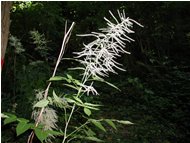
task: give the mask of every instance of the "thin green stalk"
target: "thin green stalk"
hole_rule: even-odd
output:
[[[69,124],[74,111],[76,104],[73,105],[73,106],[70,114],[67,122],[66,123],[64,133],[64,138],[62,143],[66,143],[65,142],[67,138],[67,129]]]
[[[62,142],[63,143],[65,143],[66,139],[68,138],[67,133],[67,129],[70,122],[72,116],[74,112],[76,106],[75,102],[72,107],[72,109],[68,119],[65,126],[64,133],[64,138]],[[78,98],[81,93],[82,87],[78,90],[77,96]],[[86,84],[84,83],[88,80],[85,80],[81,83],[84,84]]]
[[[68,135],[67,137],[71,136],[73,134],[79,130],[87,124],[90,122],[88,121],[87,121],[79,127]]]

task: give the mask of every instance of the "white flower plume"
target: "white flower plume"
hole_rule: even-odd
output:
[[[85,69],[83,77],[83,82],[85,83],[91,76],[100,77],[108,76],[109,72],[111,72],[116,74],[118,73],[114,70],[116,69],[125,71],[122,67],[121,69],[122,64],[116,62],[117,57],[119,57],[121,53],[131,54],[123,48],[127,47],[126,46],[126,41],[129,42],[134,41],[133,39],[128,36],[128,34],[136,32],[130,29],[131,28],[132,28],[134,23],[142,27],[143,27],[141,24],[130,18],[125,16],[125,11],[121,12],[118,9],[119,20],[115,17],[111,11],[109,11],[112,17],[115,21],[115,23],[112,23],[111,21],[104,17],[104,18],[107,23],[107,28],[103,28],[99,29],[101,33],[95,32],[91,32],[90,34],[78,35],[81,36],[92,36],[96,38],[95,40],[87,44],[84,44],[83,51],[74,53],[78,56],[74,57],[77,59],[79,58],[83,58],[83,59],[79,61],[84,65]],[[89,91],[94,92],[95,95],[96,93],[94,87],[92,90],[92,84],[88,87],[85,85],[83,85],[83,89],[85,87],[86,91],[89,95]]]
[[[58,122],[58,117],[55,110],[49,107],[46,107],[44,110],[44,111],[41,118],[40,119],[40,123],[43,125],[43,129],[46,130],[51,130],[56,129],[58,128],[56,124],[57,120]],[[32,118],[33,117],[35,121],[36,119],[37,121],[38,117],[40,111],[36,110],[34,110],[32,114]]]
[[[41,116],[40,120],[39,124],[40,122],[43,126],[44,124],[43,129],[46,130],[51,130],[56,129],[58,128],[56,124],[58,120],[58,117],[55,110],[54,109],[49,107],[45,107],[44,110],[43,114],[42,112],[42,118]],[[35,104],[39,101],[43,99],[44,95],[45,92],[43,90],[37,89],[39,90],[35,90],[36,94],[36,101],[34,101],[34,105]],[[40,110],[35,108],[32,113],[32,117],[36,122],[38,119],[38,115],[39,117]]]

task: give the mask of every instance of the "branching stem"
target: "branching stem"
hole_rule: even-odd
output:
[[[65,28],[65,34],[64,36],[62,45],[61,50],[59,54],[59,56],[56,63],[53,74],[52,73],[52,77],[54,77],[56,73],[59,63],[60,63],[62,58],[65,51],[66,44],[68,43],[71,33],[71,32],[73,28],[75,23],[73,22],[68,31],[67,30],[67,23],[66,21]],[[39,114],[35,124],[35,127],[37,127],[40,122],[43,112],[45,107],[42,107]],[[27,143],[31,143],[33,142],[34,132],[35,131],[32,131],[28,138],[28,139]],[[45,91],[44,98],[45,99],[47,99],[48,95],[48,92],[51,85],[51,83],[50,81]]]

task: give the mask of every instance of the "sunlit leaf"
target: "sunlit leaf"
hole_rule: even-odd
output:
[[[1,118],[8,118],[8,116],[3,113],[1,113]]]
[[[72,81],[75,83],[75,84],[80,86],[81,85],[80,81],[75,79],[75,80]]]
[[[117,121],[119,123],[127,125],[129,125],[134,124],[132,122],[123,120],[114,120]]]
[[[34,107],[38,107],[41,108],[47,106],[49,102],[47,99],[43,99],[41,100],[34,105]]]
[[[68,98],[65,98],[67,102],[72,103],[76,103],[76,101],[67,97]]]
[[[52,106],[53,102],[51,97],[47,97],[47,98],[49,102],[49,104],[51,104]]]
[[[56,94],[54,90],[53,91],[53,96],[55,101],[59,102],[60,99],[59,98]]]
[[[89,116],[91,115],[91,110],[87,109],[89,108],[84,108],[84,113]]]
[[[97,107],[101,106],[103,105],[89,103],[83,103],[88,106]]]
[[[75,96],[73,98],[78,102],[82,104],[83,104],[82,100],[79,98]]]
[[[67,74],[67,77],[72,80],[73,79],[71,75]]]
[[[83,107],[85,107],[89,109],[95,110],[99,110],[100,109],[96,107],[86,106],[88,105],[83,105]]]

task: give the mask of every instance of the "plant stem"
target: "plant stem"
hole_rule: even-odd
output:
[[[87,124],[90,122],[87,121],[79,127],[68,135],[67,137],[71,136],[73,134],[79,130]]]
[[[64,138],[62,143],[66,143],[65,142],[67,138],[67,129],[72,116],[75,108],[76,106],[76,104],[73,105],[73,106],[70,114],[67,122],[66,123],[64,133]]]
[[[74,110],[76,106],[75,102],[72,107],[72,109],[68,119],[65,126],[64,133],[64,138],[62,142],[62,143],[66,143],[65,142],[68,136],[67,135],[67,129],[72,116],[74,112]],[[80,95],[82,88],[81,86],[79,90],[78,89],[77,97]],[[82,80],[82,84],[86,84],[84,83],[88,80],[84,80],[83,82]],[[66,116],[66,115],[65,114],[65,116]]]
[[[62,45],[59,56],[56,63],[53,74],[52,73],[52,77],[54,77],[56,73],[58,66],[62,58],[65,51],[66,44],[67,44],[71,34],[71,32],[73,28],[75,23],[73,22],[68,31],[67,30],[67,23],[66,21],[65,28],[65,34],[64,36]],[[43,113],[45,107],[41,108],[41,109],[35,124],[35,127],[37,127],[39,123]],[[32,133],[29,135],[27,143],[31,143],[33,142],[34,132],[33,130]],[[47,98],[49,89],[51,85],[51,83],[50,81],[45,91],[44,98],[45,99]]]

